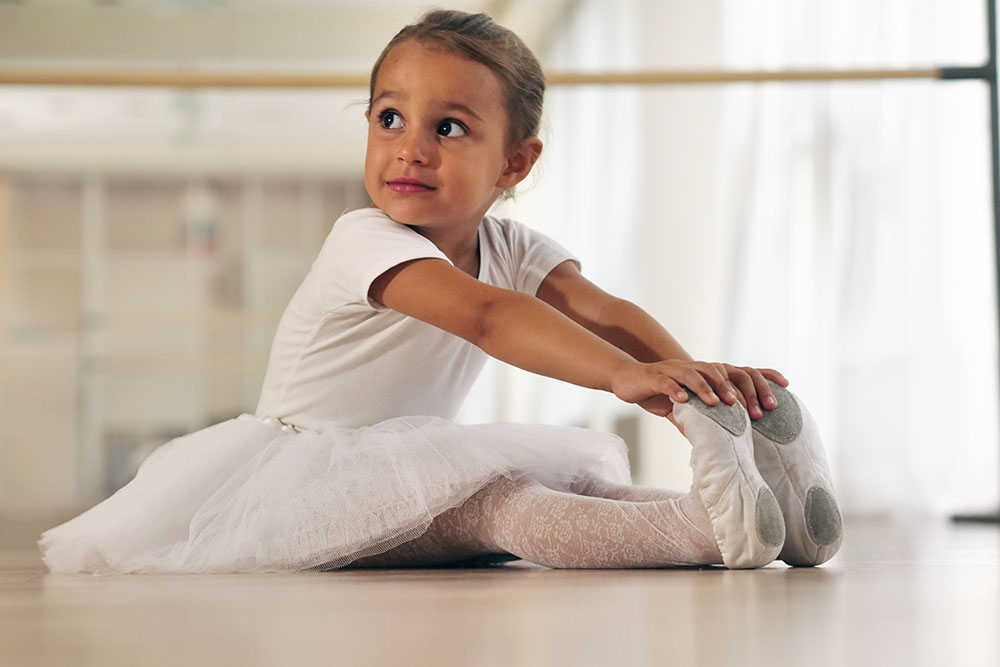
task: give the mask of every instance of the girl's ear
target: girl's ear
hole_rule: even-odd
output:
[[[514,186],[526,177],[541,154],[543,145],[540,139],[536,137],[530,137],[521,141],[508,156],[505,168],[496,184],[497,188],[506,189]]]

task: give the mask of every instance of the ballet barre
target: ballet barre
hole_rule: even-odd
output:
[[[0,85],[44,85],[122,87],[219,88],[230,89],[259,88],[268,89],[365,89],[369,86],[368,74],[337,73],[198,71],[111,69],[9,67],[0,69]],[[608,72],[550,72],[545,76],[549,86],[622,85],[654,86],[737,83],[913,80],[980,79],[984,77],[983,67],[937,67],[927,68],[741,70],[659,70]]]

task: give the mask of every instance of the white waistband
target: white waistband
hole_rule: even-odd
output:
[[[286,422],[276,417],[261,417],[254,415],[246,415],[249,417],[266,424],[271,425],[276,425],[280,427],[282,431],[293,433],[300,433],[306,429]]]

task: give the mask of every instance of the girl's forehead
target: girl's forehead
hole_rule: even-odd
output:
[[[494,72],[484,64],[461,55],[441,44],[423,42],[412,39],[395,46],[386,56],[379,70],[375,83],[376,92],[387,87],[398,87],[411,88],[417,86],[464,91],[495,96],[502,92],[500,81]]]

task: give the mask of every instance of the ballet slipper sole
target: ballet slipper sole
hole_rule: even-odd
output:
[[[800,399],[792,393],[774,383],[769,383],[779,405],[773,410],[764,412],[764,416],[752,423],[755,462],[762,476],[774,493],[784,516],[786,532],[785,545],[778,558],[792,566],[814,566],[827,561],[838,551],[843,539],[843,519],[833,489],[825,453],[822,447],[817,427]]]

